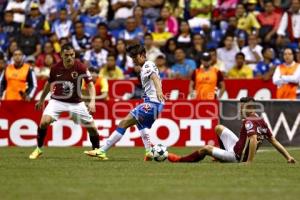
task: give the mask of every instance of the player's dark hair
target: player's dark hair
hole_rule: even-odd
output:
[[[240,102],[242,103],[255,102],[256,102],[254,98],[249,96],[245,97],[240,98]]]
[[[146,50],[145,50],[144,46],[143,46],[140,44],[135,44],[128,46],[126,49],[130,56],[131,57],[135,57],[140,54],[144,54],[144,55],[146,54]]]
[[[61,52],[66,51],[64,50],[69,50],[74,49],[71,43],[68,43],[64,44],[61,48]]]
[[[245,57],[244,53],[240,52],[239,52],[235,55],[235,59],[236,58],[240,56],[244,57],[242,58],[245,59]]]

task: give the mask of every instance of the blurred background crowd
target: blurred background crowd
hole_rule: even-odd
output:
[[[265,80],[273,79],[274,84],[281,86],[289,81],[296,85],[299,77],[281,79],[281,75],[293,75],[298,73],[298,65],[284,74],[282,70],[274,74],[276,67],[283,64],[292,65],[300,61],[300,0],[0,0],[0,71],[4,71],[6,67],[17,62],[14,53],[16,49],[20,49],[24,62],[32,67],[36,79],[47,79],[52,65],[60,61],[60,54],[61,46],[66,43],[72,43],[76,51],[77,56],[89,67],[90,71],[106,79],[129,79],[137,76],[133,62],[126,52],[126,45],[138,42],[145,44],[148,59],[155,62],[160,71],[161,79],[192,79],[197,88],[197,79],[201,64],[216,69],[210,77],[216,76],[215,80],[221,91],[223,86],[219,84],[224,78],[245,79],[259,78]]]

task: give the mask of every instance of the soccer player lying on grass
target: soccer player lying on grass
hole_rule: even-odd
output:
[[[159,77],[159,71],[154,62],[150,61],[146,61],[146,52],[144,47],[139,44],[135,44],[137,45],[132,45],[127,48],[127,51],[140,71],[140,78],[143,87],[145,91],[144,98],[144,103],[140,104],[129,113],[119,124],[117,128],[110,136],[106,141],[106,144],[98,150],[86,151],[84,153],[90,156],[97,157],[103,160],[107,160],[106,152],[109,149],[122,138],[125,133],[126,129],[132,126],[136,125],[141,135],[146,151],[144,159],[146,161],[152,160],[151,145],[150,138],[146,128],[150,128],[154,122],[163,108],[165,98],[163,94],[162,89],[161,81]]]
[[[277,150],[279,152],[285,157],[288,163],[295,163],[296,161],[287,151],[275,138],[272,134],[264,120],[257,115],[254,110],[254,105],[255,100],[251,97],[244,97],[240,99],[241,113],[242,118],[243,116],[242,126],[239,139],[232,131],[225,127],[221,125],[217,125],[215,129],[216,132],[221,141],[219,145],[225,147],[222,149],[209,145],[207,145],[190,154],[186,156],[179,156],[170,152],[167,159],[171,162],[197,162],[203,160],[207,154],[223,162],[244,162],[251,163],[253,160],[257,150],[264,139],[267,139]]]

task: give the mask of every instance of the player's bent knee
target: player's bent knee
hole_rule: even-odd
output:
[[[219,125],[216,126],[215,129],[216,134],[221,135],[221,134],[225,128],[224,126],[219,124]]]
[[[48,116],[43,116],[40,123],[39,127],[43,129],[47,128],[54,120],[52,117]]]

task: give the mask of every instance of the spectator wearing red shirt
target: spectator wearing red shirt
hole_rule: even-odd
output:
[[[265,3],[264,5],[265,11],[261,13],[257,16],[257,19],[261,25],[261,28],[259,34],[260,38],[263,38],[263,42],[268,43],[276,36],[276,32],[279,26],[281,18],[281,16],[279,13],[275,12],[275,8],[273,2],[270,0],[266,2]]]
[[[59,55],[58,54],[54,52],[54,50],[53,46],[51,42],[46,42],[44,45],[43,49],[43,53],[38,56],[36,62],[36,66],[40,68],[44,66],[45,66],[45,59],[47,55],[52,55],[54,63],[55,64],[59,62],[61,60]]]

